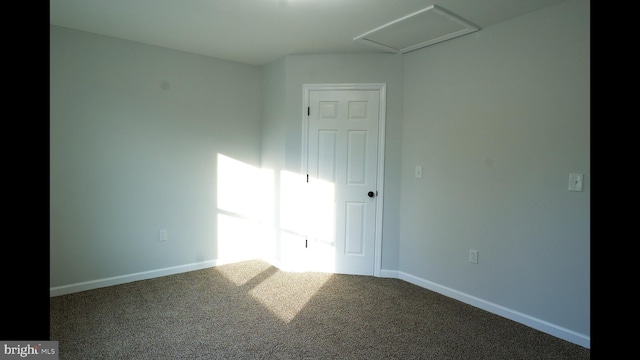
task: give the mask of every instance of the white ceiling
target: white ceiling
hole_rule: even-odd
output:
[[[490,26],[568,0],[50,0],[50,24],[228,60],[254,65],[263,65],[289,54],[384,52],[386,51],[353,39],[358,36],[386,24],[435,4],[482,29]]]

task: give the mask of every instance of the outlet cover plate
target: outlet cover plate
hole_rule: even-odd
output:
[[[470,249],[469,252],[469,262],[476,264],[478,263],[478,250]]]

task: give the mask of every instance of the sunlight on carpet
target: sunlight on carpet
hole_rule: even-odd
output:
[[[266,262],[256,260],[248,261],[216,267],[216,270],[238,287],[249,285],[248,293],[273,314],[286,323],[292,321],[300,312],[309,301],[321,288],[333,274],[327,273],[298,273],[286,272],[275,268]],[[296,282],[304,285],[291,286],[292,277],[296,277]],[[251,285],[251,281],[255,281],[255,285]]]
[[[260,261],[252,261],[248,262],[243,262],[215,267],[215,270],[222,274],[236,285],[241,286],[247,283],[252,279],[273,266],[268,263]],[[248,263],[252,266],[247,266]]]
[[[288,284],[292,274],[286,274],[279,271],[274,274],[251,290],[250,294],[267,308],[275,315],[286,323],[292,321],[308,302],[320,289],[332,275],[327,273],[301,274],[297,274],[293,276],[304,276],[308,278],[304,286],[293,288]]]

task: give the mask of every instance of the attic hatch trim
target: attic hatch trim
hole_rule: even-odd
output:
[[[355,37],[353,40],[394,53],[405,53],[464,35],[480,30],[480,28],[464,19],[436,5],[431,6],[402,17]],[[463,27],[459,30],[408,46],[398,48],[391,45],[382,43],[371,39],[377,34],[384,34],[385,31],[390,31],[391,25],[398,25],[403,22],[407,23],[410,20],[416,20],[416,16],[428,14],[427,13],[440,15],[444,19],[448,20],[453,24]]]

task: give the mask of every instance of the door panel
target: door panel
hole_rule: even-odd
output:
[[[355,255],[365,256],[364,247],[365,249],[366,231],[365,227],[366,209],[366,204],[361,202],[347,202],[346,206],[345,231],[346,235],[345,240],[345,254],[352,256]]]
[[[348,152],[347,157],[347,184],[352,185],[361,185],[367,183],[366,175],[367,161],[367,141],[368,131],[356,131],[348,130],[347,145]]]
[[[333,130],[318,130],[318,136],[317,149],[318,155],[317,178],[335,183],[336,179],[336,171],[337,155],[336,150],[337,140],[337,131]]]
[[[327,215],[326,209],[332,209],[333,228],[313,229],[313,220],[307,235],[309,255],[313,270],[352,274],[373,275],[375,259],[376,206],[377,196],[368,196],[369,191],[377,194],[379,121],[380,115],[380,94],[378,90],[310,90],[309,95],[309,102],[306,162],[309,179],[309,199],[313,199],[308,205],[312,210],[325,209],[322,215]],[[314,196],[321,188],[324,192],[324,196]]]

